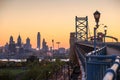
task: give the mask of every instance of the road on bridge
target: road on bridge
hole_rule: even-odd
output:
[[[120,51],[109,47],[107,47],[107,54],[110,55],[119,55],[120,57]]]

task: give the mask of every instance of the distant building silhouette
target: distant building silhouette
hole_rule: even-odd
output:
[[[5,45],[5,52],[8,52],[9,50],[9,44],[7,42]]]
[[[28,37],[26,40],[26,44],[24,45],[24,49],[27,50],[31,50],[31,48],[30,39]]]
[[[62,47],[58,49],[58,51],[61,55],[61,53],[65,53],[65,48]]]
[[[13,39],[13,36],[10,36],[9,45],[9,52],[11,53],[15,53],[16,51],[16,47],[15,43]]]
[[[26,40],[26,44],[23,44],[22,41],[20,34],[17,39],[17,43],[14,42],[13,37],[14,36],[10,36],[9,43],[10,44],[6,43],[5,48],[5,52],[6,52],[9,53],[7,52],[12,53],[19,53],[20,54],[26,52],[30,52],[32,50],[30,42],[30,39],[28,37]]]
[[[14,40],[13,42],[13,36],[10,36],[9,44],[13,44]]]
[[[21,53],[19,54],[24,53],[24,50],[21,38],[20,34],[17,39],[16,48],[17,53]]]
[[[38,32],[37,37],[37,49],[40,50],[40,44],[41,40],[40,42],[41,38],[40,32]]]
[[[22,44],[21,39],[20,34],[17,39],[17,46],[21,48],[21,44],[22,46],[21,42]]]
[[[42,51],[43,51],[47,52],[48,50],[47,41],[46,43],[45,39],[43,39],[42,46]]]

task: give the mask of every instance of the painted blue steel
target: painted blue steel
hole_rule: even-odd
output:
[[[91,56],[86,56],[86,60],[90,59],[93,60],[101,60],[108,59],[112,59],[113,61],[117,58],[116,57],[115,55],[105,55],[107,56],[101,55],[96,56],[98,55],[89,55]]]
[[[106,46],[105,46],[101,48],[96,50],[96,54],[97,56],[100,55],[106,55]],[[88,55],[94,55],[95,53],[95,51],[91,51],[93,52],[89,52]]]
[[[86,74],[86,80],[103,80],[104,75],[105,77],[106,69],[109,73],[109,71],[113,72],[111,71],[113,70],[108,70],[113,64],[119,64],[120,67],[120,64],[117,62],[115,62],[116,58],[117,58],[116,55],[106,55],[106,47],[105,46],[101,48],[100,49],[96,48],[96,51],[93,51],[89,53],[86,55],[87,54],[82,54],[80,48],[80,46],[76,46],[75,49],[77,55],[78,53],[79,59],[81,62],[84,68],[84,70]],[[115,78],[116,78],[116,74],[113,73]],[[117,72],[118,71],[114,72],[117,73]]]
[[[94,28],[94,51],[95,51],[94,55],[96,55],[96,32],[97,28]]]
[[[112,55],[106,55],[106,47],[102,47],[104,48],[98,49],[97,50],[92,52],[91,55],[86,56],[86,73],[87,79],[85,80],[102,80],[105,74],[106,70],[107,69],[112,65],[116,58],[116,56]],[[106,59],[109,59],[111,61],[106,61]],[[94,55],[95,54],[97,55]]]
[[[113,60],[115,60],[116,56],[111,56],[97,55],[99,56],[95,55],[89,55],[91,56],[86,56],[86,72],[87,80],[102,80],[106,71],[106,69],[110,67],[113,63]],[[106,59],[109,59],[111,61],[106,61]]]
[[[119,61],[120,62],[119,58],[116,58],[115,62],[114,63],[111,67],[107,69],[103,78],[103,80],[109,80],[107,79],[112,80],[117,80],[117,70],[119,70],[120,65]],[[109,76],[110,76],[113,75],[110,79]],[[117,65],[116,66],[116,64],[117,64]]]

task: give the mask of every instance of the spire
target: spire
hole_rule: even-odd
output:
[[[10,36],[9,44],[10,43],[11,45],[14,41],[13,40],[13,36]]]
[[[21,36],[19,34],[17,41],[17,46],[21,47],[21,41],[22,43],[21,39]]]

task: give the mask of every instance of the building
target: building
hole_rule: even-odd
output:
[[[9,52],[11,53],[15,53],[16,51],[16,47],[15,43],[13,39],[13,36],[10,36],[9,45]]]
[[[60,54],[65,53],[66,53],[65,48],[59,48],[58,51]]]
[[[26,44],[24,45],[24,49],[27,50],[31,50],[31,48],[30,39],[28,37],[26,40]]]
[[[13,44],[14,43],[13,38],[13,36],[11,36],[10,35],[9,44]]]
[[[16,52],[20,54],[23,53],[24,53],[23,45],[22,42],[20,34],[17,39],[16,48]]]
[[[42,51],[48,52],[46,51],[48,51],[48,46],[46,41],[44,40],[46,39],[43,39],[42,46]]]
[[[5,51],[3,46],[0,46],[0,53],[4,53]]]
[[[22,44],[22,43],[20,35],[19,35],[17,39],[17,45],[20,49]]]
[[[41,40],[40,42],[41,38],[40,32],[38,32],[37,37],[37,49],[40,50],[40,44]]]
[[[9,45],[10,44],[6,43],[4,48],[6,53],[9,51]]]

